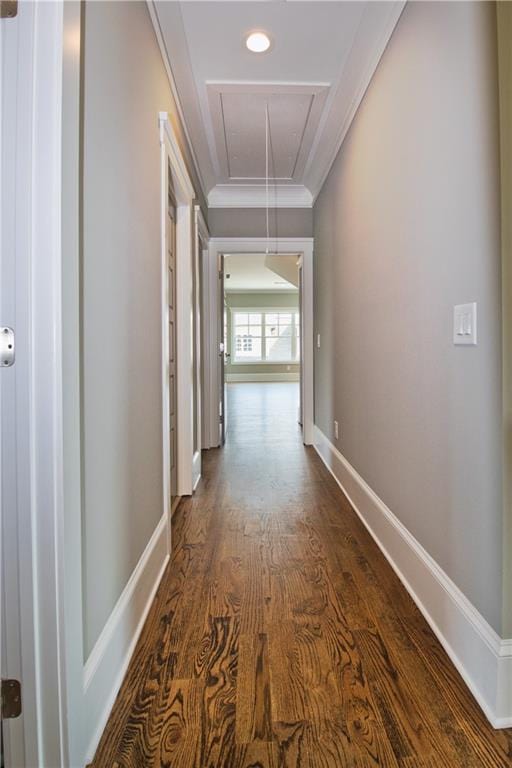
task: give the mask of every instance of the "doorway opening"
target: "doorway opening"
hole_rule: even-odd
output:
[[[301,391],[302,341],[303,337],[301,303],[302,256],[298,253],[226,253],[220,255],[220,277],[221,363],[220,444],[229,436],[231,418],[235,419],[238,429],[243,414],[249,412],[260,417],[260,424],[265,422],[265,417],[279,420],[288,419],[299,435],[303,420]],[[269,413],[262,413],[268,407]]]

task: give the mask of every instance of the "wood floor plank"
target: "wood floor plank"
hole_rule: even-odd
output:
[[[268,645],[268,639],[266,634],[260,633],[256,635],[245,635],[241,637],[239,647],[236,711],[236,739],[239,744],[248,744],[254,741],[260,741],[267,742],[272,740],[272,710],[270,692],[270,679]]]
[[[229,386],[229,432],[225,448],[203,452],[203,475],[195,496],[182,500],[172,519],[172,557],[163,577],[95,757],[93,768],[512,768],[512,730],[493,731],[428,625],[313,449],[303,447],[296,421],[296,392],[292,384],[242,385]]]
[[[202,665],[201,677],[205,680],[201,717],[201,744],[199,764],[205,768],[215,768],[222,765],[231,765],[235,758],[236,696],[236,685],[238,666],[239,642],[239,622],[236,617],[210,617],[208,645],[208,653]]]
[[[269,742],[255,741],[247,744],[238,744],[235,749],[235,756],[232,768],[279,768],[277,744],[273,741]]]

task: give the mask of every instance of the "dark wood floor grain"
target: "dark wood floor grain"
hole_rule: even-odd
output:
[[[204,453],[204,475],[195,497],[181,502],[173,522],[173,552],[93,763],[94,768],[480,768],[512,767],[512,731],[493,731],[427,624],[313,450],[302,446],[296,420],[297,388],[289,384],[230,385],[229,390],[229,428],[226,448]]]

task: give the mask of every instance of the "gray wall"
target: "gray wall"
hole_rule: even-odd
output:
[[[408,3],[352,126],[314,208],[315,264],[315,332],[321,333],[321,349],[315,352],[315,422],[333,442],[332,419],[340,422],[339,450],[449,575],[497,631],[501,631],[502,520],[501,489],[500,247],[495,6],[490,3]],[[453,304],[478,301],[478,347],[457,347],[452,344]]]
[[[266,237],[266,213],[264,208],[231,209],[211,208],[208,212],[208,222],[211,235],[215,237]],[[295,208],[293,209],[271,209],[269,220],[269,228],[272,237],[311,237],[313,228],[313,214],[311,208]]]
[[[501,218],[502,234],[502,301],[503,305],[502,326],[503,379],[504,480],[504,534],[503,538],[504,566],[504,584],[503,605],[504,619],[503,634],[507,637],[512,637],[512,216],[506,215]],[[512,208],[512,47],[510,43],[512,39],[512,3],[498,3],[497,8],[499,61],[500,103],[501,210],[510,212]]]
[[[299,309],[299,298],[298,293],[280,293],[276,292],[258,293],[242,293],[228,292],[226,296],[226,307],[231,308],[256,308],[260,309],[271,308],[283,308],[287,307]],[[300,374],[300,364],[252,363],[247,365],[239,364],[226,364],[225,369],[225,374],[234,374],[291,373]],[[232,326],[231,319],[231,312],[227,313],[227,350],[232,356],[231,341]]]
[[[145,2],[87,2],[85,20],[83,204],[83,463],[84,479],[83,540],[84,638],[86,655],[91,650],[163,513],[162,490],[161,346],[160,323],[160,157],[158,112],[166,109],[171,115],[178,136],[184,145],[165,71]]]

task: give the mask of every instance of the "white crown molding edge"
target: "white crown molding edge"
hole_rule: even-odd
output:
[[[494,729],[512,727],[512,639],[502,639],[457,586],[316,425],[314,429],[314,448],[418,607],[462,677]]]
[[[313,142],[310,156],[307,161],[304,173],[304,181],[312,191],[312,204],[313,206],[324,184],[345,139],[359,107],[372,80],[406,4],[408,0],[394,0],[389,4],[389,15],[383,28],[380,38],[380,43],[374,48],[374,55],[370,57],[368,64],[356,90],[350,108],[346,114],[338,134],[332,151],[322,173],[317,182],[313,184],[308,177],[308,172],[314,164],[318,147],[317,143]],[[328,109],[330,109],[343,79],[339,78],[337,87]]]
[[[187,142],[188,147],[201,188],[204,196],[207,197],[207,187],[195,151],[190,135],[181,102],[172,70],[165,42],[155,7],[154,0],[146,0],[148,10],[153,27],[170,86],[173,99],[176,105],[178,114]]]
[[[86,715],[86,764],[92,761],[118,692],[122,683],[139,637],[169,558],[167,530],[168,522],[168,514],[163,514],[92,650],[84,666],[83,674],[84,708]]]
[[[241,253],[248,254],[259,253],[259,246],[265,246],[268,242],[268,238],[264,237],[210,237],[210,244],[218,249],[227,253]],[[279,237],[277,238],[271,238],[272,242],[282,246],[282,250],[278,250],[279,253],[286,254],[294,254],[296,250],[300,251],[305,247],[311,247],[314,242],[314,237]],[[252,246],[248,250],[247,246]]]
[[[222,185],[218,184],[210,191],[207,199],[209,208],[265,208],[267,204],[265,187],[257,184],[232,184]],[[269,199],[268,203],[270,208],[311,208],[313,204],[313,199],[310,191],[304,185],[273,185],[269,191]]]
[[[272,207],[312,207],[328,175],[346,136],[368,86],[371,81],[395,27],[406,4],[406,0],[395,0],[390,5],[390,13],[380,38],[381,42],[376,48],[375,55],[371,58],[357,90],[350,109],[344,120],[333,149],[318,181],[313,185],[308,182],[308,168],[314,167],[314,157],[318,146],[313,142],[310,156],[307,160],[303,187],[307,192],[307,202],[305,193],[299,200],[291,199],[287,202],[279,203]],[[218,184],[209,191],[204,179],[190,135],[171,66],[166,46],[153,0],[146,0],[147,5],[178,113],[185,135],[194,166],[203,193],[207,199],[209,207],[231,207],[235,208],[252,207],[265,207],[260,198],[260,193],[256,193],[256,200],[247,202],[243,200],[236,202],[218,202],[218,189],[224,185]],[[204,118],[201,94],[198,95],[201,111]],[[226,84],[238,85],[236,81],[226,81]],[[325,87],[325,83],[314,83],[315,86]],[[210,135],[207,142],[211,156]],[[205,123],[205,129],[208,135],[208,127]],[[341,80],[337,84],[338,89]]]
[[[206,87],[220,93],[224,91],[233,92],[241,92],[245,93],[247,88],[249,88],[256,93],[265,93],[271,90],[276,92],[280,92],[284,91],[288,92],[314,94],[328,89],[332,86],[330,81],[309,81],[253,80],[233,80],[229,79],[221,80],[211,80],[209,79],[204,82]]]

